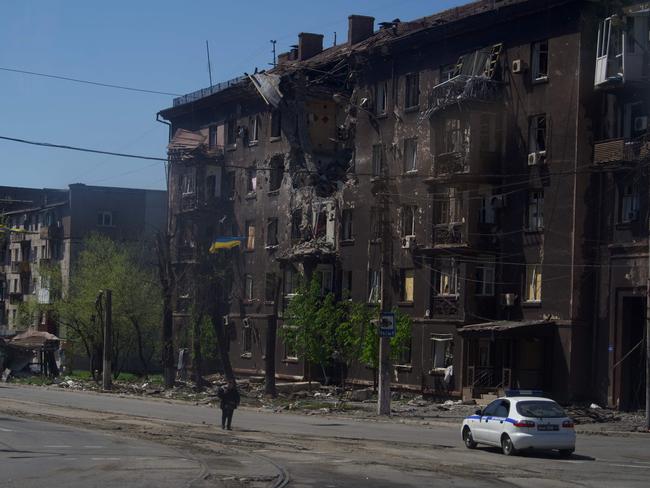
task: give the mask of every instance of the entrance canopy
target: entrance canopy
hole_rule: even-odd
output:
[[[556,325],[554,321],[544,320],[529,320],[527,321],[498,321],[490,322],[468,325],[458,329],[458,333],[462,335],[476,335],[489,333],[496,334],[512,332],[529,332],[524,330],[526,328],[534,328],[552,325]]]

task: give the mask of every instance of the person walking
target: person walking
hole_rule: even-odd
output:
[[[218,391],[217,396],[221,400],[220,407],[222,410],[222,429],[232,430],[232,421],[234,410],[239,406],[240,400],[240,395],[234,382],[230,381],[225,387],[221,387]]]

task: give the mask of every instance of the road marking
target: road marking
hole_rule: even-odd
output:
[[[82,447],[89,449],[100,449],[104,448],[104,446],[94,445],[85,445]]]
[[[94,461],[117,461],[121,458],[115,457],[94,457],[90,459]]]
[[[73,446],[67,445],[45,445],[44,448],[70,448]]]
[[[0,431],[5,432],[12,432],[14,431],[10,429],[2,428],[0,426]]]
[[[629,464],[616,464],[610,463],[611,466],[622,467],[627,467],[645,469],[650,469],[650,466],[641,465]]]

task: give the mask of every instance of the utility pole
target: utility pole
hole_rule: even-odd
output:
[[[391,286],[392,237],[390,227],[390,199],[388,191],[388,180],[387,175],[382,175],[380,182],[381,187],[379,194],[382,202],[381,221],[382,228],[381,249],[382,264],[381,269],[381,312],[391,312],[392,305]],[[390,373],[391,366],[390,359],[390,337],[383,337],[380,333],[378,385],[378,415],[390,415],[391,408]],[[386,173],[387,169],[382,163],[382,171]],[[381,325],[381,316],[379,324]]]
[[[105,390],[110,390],[112,386],[111,369],[112,339],[112,290],[105,290],[104,294],[105,300],[105,316],[104,325],[103,356],[102,388]]]
[[[209,75],[210,87],[212,87],[213,86],[211,68],[210,53],[209,48],[209,44],[207,39],[206,41],[206,46],[207,58]]]
[[[648,264],[646,288],[646,321],[645,342],[646,349],[645,396],[645,426],[647,431],[650,431],[650,202],[649,200],[647,214],[648,226]],[[650,182],[647,183],[650,190]]]

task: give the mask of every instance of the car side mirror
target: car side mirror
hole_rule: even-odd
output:
[[[482,411],[481,409],[477,409],[475,412],[476,415],[482,416]]]

